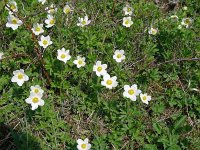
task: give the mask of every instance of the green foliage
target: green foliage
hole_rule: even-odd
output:
[[[44,23],[47,13],[43,10],[52,3],[56,4],[58,10],[55,15],[56,25],[49,29],[45,28],[44,36],[50,35],[53,44],[46,49],[38,46],[43,55],[44,66],[51,79],[50,86],[35,52],[36,42],[32,41],[32,36],[25,26],[21,26],[15,31],[6,27],[8,12],[4,7],[4,1],[0,2],[0,52],[4,52],[4,59],[0,61],[0,123],[4,124],[9,127],[8,133],[4,133],[0,126],[0,141],[4,139],[9,133],[9,140],[19,149],[76,149],[76,139],[88,138],[94,150],[122,149],[127,150],[133,149],[156,150],[164,149],[168,150],[191,149],[199,149],[199,124],[200,104],[199,97],[200,62],[190,60],[179,61],[180,58],[200,58],[200,20],[199,11],[200,7],[199,0],[180,2],[175,9],[167,11],[162,9],[161,4],[143,0],[131,0],[130,4],[134,9],[134,15],[132,15],[133,24],[130,28],[122,27],[123,7],[127,4],[123,2],[103,0],[98,2],[94,0],[86,1],[69,1],[75,10],[70,14],[66,15],[62,11],[66,1],[62,0],[53,0],[47,4],[43,5],[36,0],[28,0],[24,2],[16,0],[19,10],[19,14],[26,19],[26,24]],[[93,66],[98,59],[108,66],[107,72],[112,76],[117,76],[118,86],[110,91],[101,85],[102,77],[97,77],[93,70]],[[25,100],[29,95],[30,88],[34,85],[40,85],[45,92],[44,97],[45,105],[32,112]],[[139,89],[153,97],[148,106],[143,103],[138,96],[135,102],[123,97],[123,87],[127,85],[137,84]],[[13,71],[23,68],[30,79],[20,87],[11,81]],[[71,59],[65,64],[57,59],[57,50],[63,47],[70,50]],[[126,60],[118,64],[112,57],[116,49],[121,49],[125,50]],[[78,17],[83,17],[86,13],[92,21],[88,26],[82,28],[77,26]],[[72,63],[78,55],[86,57],[86,66],[79,69]],[[178,26],[184,17],[191,17],[193,21],[192,27],[179,29]],[[156,35],[149,35],[148,31],[151,26],[160,30]],[[170,16],[175,14],[179,17],[179,22],[171,21]],[[5,144],[0,142],[0,148],[5,149]],[[187,6],[189,10],[183,11],[182,6]]]

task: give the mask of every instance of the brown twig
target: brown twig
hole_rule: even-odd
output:
[[[112,10],[111,16],[113,16],[116,4],[116,0],[114,0],[114,2]]]
[[[29,55],[25,54],[17,54],[15,53],[7,57],[3,57],[0,61],[8,60],[11,59],[21,57],[31,57]]]
[[[156,66],[160,66],[164,64],[177,62],[186,61],[200,61],[200,58],[180,58],[178,59],[173,59],[168,61],[162,62],[158,64],[153,64]]]
[[[42,55],[38,47],[38,41],[35,35],[31,29],[32,29],[31,26],[32,25],[27,24],[24,18],[22,18],[17,12],[13,12],[7,5],[6,6],[9,10],[10,11],[14,13],[13,14],[21,20],[22,20],[22,21],[24,24],[26,28],[30,33],[31,31],[32,37],[32,41],[33,41],[35,45],[34,46],[34,50],[42,66],[42,70],[44,74],[47,79],[48,86],[50,86],[51,80],[49,75],[46,69],[45,68],[45,63],[42,57]]]

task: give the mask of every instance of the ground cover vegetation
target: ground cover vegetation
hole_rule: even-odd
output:
[[[28,0],[24,1],[16,0],[1,0],[0,5],[0,150],[9,149],[29,150],[33,149],[50,150],[66,149],[71,150],[132,150],[136,149],[153,150],[174,150],[185,149],[196,150],[200,149],[200,87],[200,1],[196,0],[151,0],[132,0],[128,1],[116,0]]]

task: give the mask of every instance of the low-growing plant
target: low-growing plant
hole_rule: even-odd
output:
[[[98,1],[32,0],[23,1],[17,0],[2,0],[0,4],[0,109],[0,149],[42,149],[97,150],[128,150],[136,149],[159,150],[200,149],[199,137],[200,91],[199,87],[200,83],[200,44],[199,40],[200,30],[200,18],[199,14],[200,4],[199,0],[175,1],[158,1],[134,0],[125,2],[116,0],[112,1],[106,0]]]

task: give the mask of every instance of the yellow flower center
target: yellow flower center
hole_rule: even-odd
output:
[[[82,22],[82,25],[86,25],[86,21],[84,19]]]
[[[35,89],[34,92],[37,93],[39,92],[39,89]]]
[[[129,92],[128,93],[131,95],[132,95],[136,92],[132,89],[131,89],[127,91]]]
[[[17,78],[18,76],[18,79],[23,79],[23,75],[22,74],[18,74]]]
[[[41,30],[40,27],[36,27],[35,30],[35,31],[39,32]]]
[[[175,20],[176,19],[178,19],[177,16],[172,16],[171,18]]]
[[[81,144],[81,148],[84,149],[86,149],[87,145],[85,144]]]
[[[185,22],[185,24],[189,25],[190,23],[190,19],[186,19]]]
[[[157,30],[156,29],[152,29],[152,33],[154,36],[157,32]]]
[[[102,71],[102,67],[100,65],[97,69],[98,72]]]
[[[129,24],[129,20],[126,20],[125,23],[126,25]]]
[[[112,83],[112,80],[107,80],[106,83],[108,85],[112,85],[113,81]]]
[[[43,40],[43,44],[46,45],[48,44],[48,41],[47,40]]]
[[[129,6],[127,9],[127,12],[130,12],[131,10],[131,8]]]
[[[16,8],[17,7],[13,4],[11,4],[10,7],[11,10],[15,10]]]
[[[119,55],[118,53],[117,58],[121,58],[122,57],[120,53]]]
[[[143,100],[146,101],[147,99],[147,97],[145,96],[143,96]]]
[[[36,97],[35,96],[32,100],[33,103],[38,103],[39,101],[40,100]]]
[[[55,22],[55,20],[53,18],[51,21],[50,19],[50,23],[52,26]]]
[[[70,8],[66,8],[65,11],[66,14],[70,13]]]
[[[84,62],[81,60],[79,60],[78,63],[80,65]]]
[[[61,54],[61,58],[63,59],[67,57],[66,56],[65,54]]]
[[[17,24],[17,20],[15,19],[13,19],[12,22],[12,24]]]
[[[49,13],[53,13],[55,11],[52,7],[49,11],[51,12]]]

